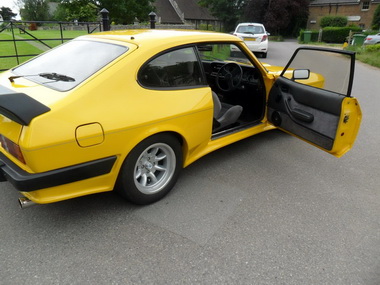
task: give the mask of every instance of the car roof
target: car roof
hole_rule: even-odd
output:
[[[249,22],[251,23],[239,23],[238,26],[244,26],[248,25],[246,26],[253,25],[257,25],[265,27],[264,26],[264,25],[260,23],[253,23]]]
[[[122,30],[103,32],[79,37],[79,39],[88,38],[110,40],[131,43],[140,46],[146,44],[158,46],[164,44],[169,46],[174,45],[191,43],[216,41],[230,41],[232,42],[241,41],[240,39],[232,35],[224,33],[192,30],[169,30],[147,29],[137,29],[135,30]]]

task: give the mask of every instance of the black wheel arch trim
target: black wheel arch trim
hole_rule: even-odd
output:
[[[25,171],[19,167],[9,159],[2,153],[0,153],[0,181],[9,181],[18,191],[27,192],[58,186],[91,178],[110,173],[118,156],[112,156],[75,165],[45,172],[32,174]]]

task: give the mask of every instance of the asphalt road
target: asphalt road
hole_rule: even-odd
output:
[[[18,193],[7,183],[0,184],[0,284],[242,284],[357,284],[380,285],[380,121],[377,117],[380,109],[380,70],[357,62],[353,94],[359,98],[363,113],[362,126],[354,148],[343,158],[337,159],[307,144],[279,131],[268,132],[237,143],[207,156],[183,170],[182,175],[173,191],[162,201],[146,207],[132,206],[112,193],[94,195],[54,204],[20,210],[17,204]],[[271,43],[266,62],[277,65],[284,64],[298,45],[294,42]]]

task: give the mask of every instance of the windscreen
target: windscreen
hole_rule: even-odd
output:
[[[22,65],[12,71],[18,76],[24,76],[33,81],[40,84],[59,91],[66,91],[75,87],[106,65],[127,51],[128,47],[108,43],[92,41],[78,40],[74,40],[58,47],[33,59]]]

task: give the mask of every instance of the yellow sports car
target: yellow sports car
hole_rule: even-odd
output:
[[[261,64],[240,38],[229,34],[194,31],[141,30],[107,32],[83,36],[62,45],[0,75],[0,166],[1,180],[10,182],[24,196],[20,199],[22,206],[55,202],[114,189],[131,202],[138,204],[147,204],[159,200],[172,189],[182,169],[203,156],[227,145],[259,133],[277,128],[292,134],[338,157],[347,152],[352,146],[360,126],[361,112],[357,100],[351,96],[355,60],[353,52],[318,48],[299,48],[285,68]]]

